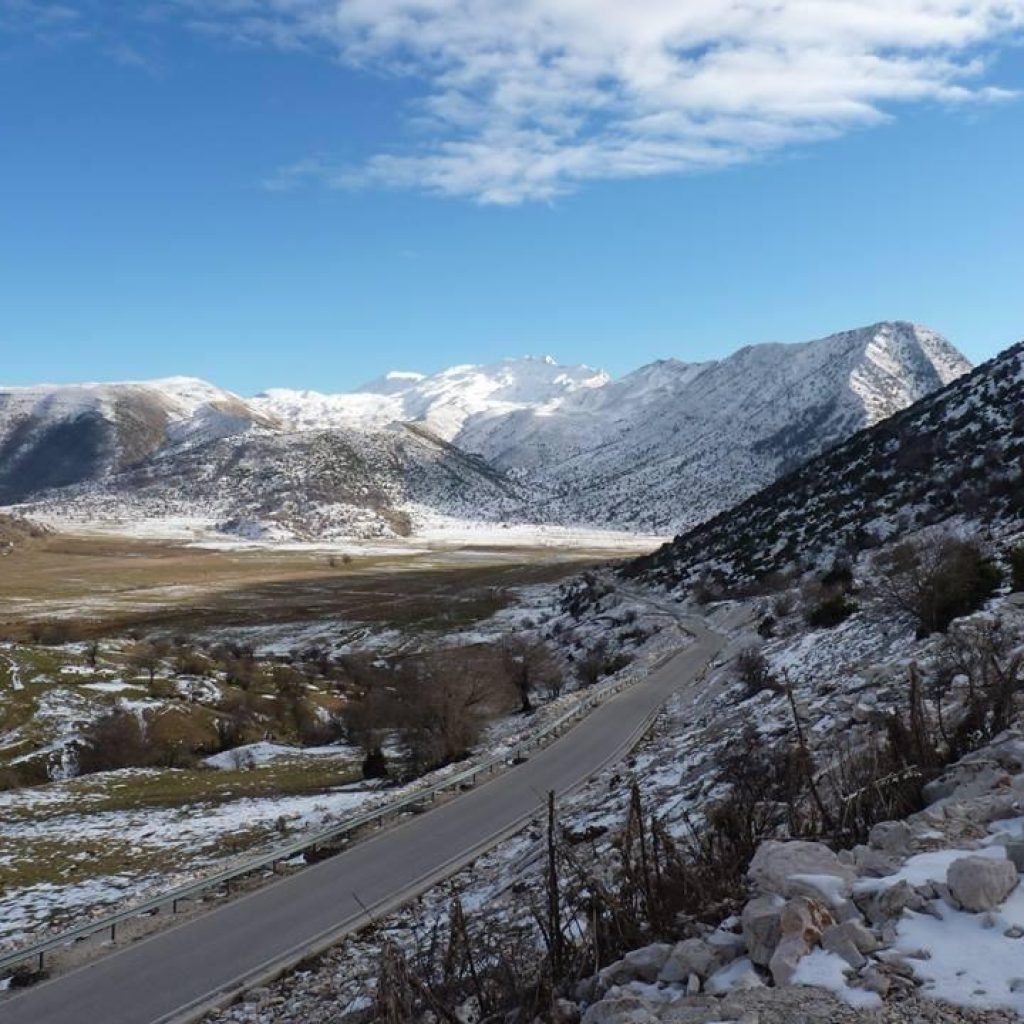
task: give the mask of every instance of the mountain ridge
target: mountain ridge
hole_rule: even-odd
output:
[[[63,507],[107,516],[120,497],[148,519],[163,505],[222,522],[259,521],[306,538],[337,535],[370,512],[361,529],[374,535],[436,515],[497,522],[574,525],[665,534],[680,532],[744,498],[783,473],[967,372],[971,366],[944,337],[907,321],[886,321],[803,343],[748,346],[722,359],[696,363],[659,359],[617,379],[587,366],[561,366],[549,357],[506,360],[484,366],[465,364],[431,375],[397,370],[345,395],[274,389],[248,399],[194,378],[174,377],[157,381],[0,389],[0,505],[44,505],[59,520]],[[300,499],[303,478],[337,518]],[[214,464],[228,480],[214,487],[208,474]],[[328,474],[332,486],[319,493],[316,474]],[[255,473],[253,452],[266,461]],[[282,499],[282,510],[271,506],[272,494]]]
[[[1024,416],[1019,411],[1024,385],[1024,344],[1023,340],[898,413],[855,434],[731,508],[725,510],[627,567],[628,574],[673,590],[690,586],[703,577],[726,589],[742,588],[780,572],[852,558],[859,552],[911,533],[973,522],[986,539],[1017,530],[1024,518]]]

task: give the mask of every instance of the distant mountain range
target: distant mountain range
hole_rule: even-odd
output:
[[[787,471],[966,374],[971,366],[948,341],[929,329],[904,322],[887,322],[801,344],[748,346],[723,360],[692,364],[660,360],[617,380],[589,367],[564,367],[549,358],[509,360],[488,366],[459,366],[432,376],[394,372],[352,393],[336,395],[274,389],[249,400],[190,377],[135,383],[0,389],[0,503],[54,522],[117,522],[159,534],[162,524],[186,522],[234,535],[307,540],[414,534],[428,525],[474,521],[597,526],[644,532],[679,533],[749,496]]]

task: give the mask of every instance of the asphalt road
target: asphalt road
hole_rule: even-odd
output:
[[[184,1020],[221,994],[259,982],[260,976],[329,937],[338,937],[367,923],[366,909],[378,914],[398,906],[469,861],[540,811],[550,789],[562,795],[629,750],[652,713],[677,689],[697,682],[708,662],[724,647],[724,639],[695,623],[687,625],[697,641],[651,675],[595,710],[571,731],[526,762],[451,801],[285,879],[1,1002],[0,1024],[148,1024]],[[695,704],[701,700],[700,686],[696,686]]]

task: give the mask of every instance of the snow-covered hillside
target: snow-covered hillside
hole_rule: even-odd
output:
[[[43,385],[0,390],[0,502],[11,503],[48,489],[89,481],[132,467],[172,446],[205,443],[224,437],[241,435],[255,428],[279,429],[278,424],[250,407],[238,396],[195,378],[177,377],[146,382],[60,386]]]
[[[990,538],[1019,531],[1024,513],[1024,417],[1021,412],[1024,389],[1024,345],[1023,341],[939,391],[815,459],[746,500],[683,535],[634,566],[631,571],[648,582],[682,590],[702,578],[726,589],[748,587],[752,582],[814,563],[826,564],[923,528],[956,522],[972,524]]]
[[[946,384],[971,368],[953,347],[933,331],[906,322],[883,323],[801,344],[752,345],[723,360],[691,364],[669,359],[649,364],[617,380],[586,366],[562,367],[549,357],[508,360],[488,366],[460,366],[429,376],[411,372],[394,372],[347,395],[274,389],[249,400],[187,377],[143,383],[0,390],[0,502],[43,513],[50,521],[131,520],[192,519],[262,536],[313,539],[414,531],[437,518],[527,524],[583,525],[659,534],[681,532],[745,498],[787,471]]]
[[[551,411],[469,422],[456,440],[462,447],[481,452],[503,469],[525,468],[560,500],[562,513],[612,525],[635,524],[652,531],[681,532],[749,495],[800,463],[909,405],[967,371],[970,366],[950,344],[930,330],[906,323],[886,323],[798,345],[762,345],[745,348],[721,361],[693,365],[670,361],[651,364],[598,390],[570,395]]]
[[[803,344],[750,346],[723,360],[691,364],[669,359],[649,364],[617,380],[585,367],[560,367],[550,359],[511,361],[488,367],[459,367],[431,377],[414,374],[391,375],[350,395],[331,396],[275,391],[255,401],[256,407],[302,430],[342,425],[359,429],[415,421],[523,481],[541,518],[562,522],[577,521],[666,533],[684,530],[745,497],[812,456],[900,410],[966,372],[971,366],[947,341],[925,327],[901,322],[879,324]]]

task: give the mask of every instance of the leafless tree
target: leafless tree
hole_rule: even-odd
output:
[[[368,778],[380,778],[387,775],[388,769],[384,746],[387,735],[397,727],[400,705],[390,670],[382,666],[373,666],[369,660],[359,662],[354,671],[360,681],[351,695],[343,716],[347,739],[363,752],[363,775]]]
[[[542,643],[532,642],[519,638],[508,638],[502,645],[502,657],[504,670],[518,698],[521,713],[528,714],[534,710],[532,696],[539,688],[552,689],[552,680],[560,676],[558,668],[554,663],[549,651]]]
[[[147,642],[140,642],[133,645],[127,652],[127,662],[136,672],[147,672],[151,684],[154,679],[155,673],[160,664],[161,658],[159,650],[154,644]]]
[[[419,771],[462,759],[477,741],[489,711],[494,710],[500,698],[500,687],[494,686],[498,673],[493,651],[454,649],[419,659],[415,664],[408,664],[398,673],[402,710],[400,731],[413,767]]]

